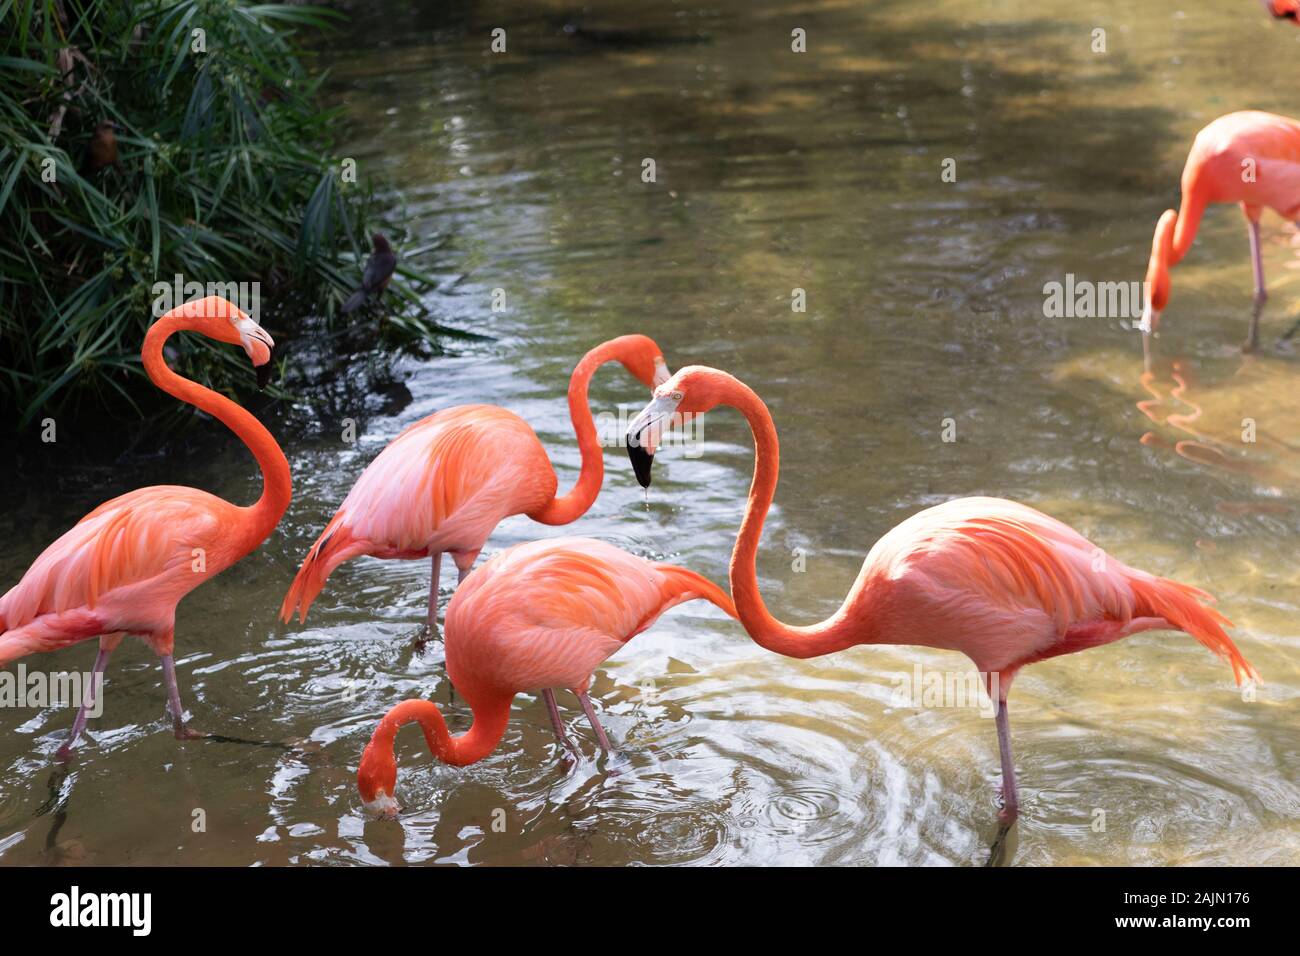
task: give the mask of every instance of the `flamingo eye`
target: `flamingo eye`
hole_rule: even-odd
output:
[[[671,398],[674,402],[681,402],[684,398],[684,393],[680,391],[676,391],[672,393]]]

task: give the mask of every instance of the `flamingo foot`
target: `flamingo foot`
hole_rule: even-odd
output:
[[[176,740],[189,740],[204,739],[210,736],[210,735],[192,728],[178,720],[175,725],[174,733]]]
[[[96,685],[102,685],[102,676],[107,666],[113,649],[100,646],[93,669],[91,686],[86,688],[82,703],[74,720],[74,724],[66,741],[56,751],[55,758],[60,762],[67,762],[71,757],[74,748],[86,726],[89,709],[95,705]]]
[[[999,824],[998,831],[990,847],[989,857],[984,866],[992,868],[1009,866],[1013,862],[1018,843],[1018,831],[1016,825],[1012,824]]]
[[[174,723],[174,735],[177,740],[205,739],[208,735],[188,727],[184,720],[184,709],[181,703],[175,671],[174,657],[170,654],[160,656],[168,696],[167,711],[172,716]]]

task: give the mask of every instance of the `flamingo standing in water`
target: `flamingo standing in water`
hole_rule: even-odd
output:
[[[669,608],[700,597],[735,615],[735,608],[724,590],[688,568],[647,561],[606,543],[584,538],[559,538],[516,545],[492,557],[459,586],[447,608],[445,634],[446,671],[454,686],[472,708],[473,720],[468,732],[452,738],[438,706],[427,700],[409,699],[392,708],[379,723],[361,758],[357,784],[366,807],[390,815],[396,812],[394,738],[401,725],[418,720],[432,755],[449,765],[464,766],[481,760],[495,749],[507,727],[512,701],[519,692],[568,687],[578,696],[603,751],[611,748],[586,692],[593,670],[637,634],[649,628]],[[546,698],[556,735],[569,748],[553,697]]]
[[[1156,226],[1146,278],[1148,296],[1141,327],[1146,335],[1156,332],[1170,294],[1169,268],[1183,259],[1192,245],[1202,216],[1208,203],[1239,202],[1248,223],[1255,284],[1254,305],[1245,348],[1248,352],[1258,348],[1260,315],[1267,297],[1261,253],[1258,219],[1266,206],[1292,221],[1300,219],[1300,121],[1262,111],[1241,111],[1218,117],[1197,134],[1182,174],[1180,209],[1164,211]]]
[[[1181,629],[1230,662],[1238,682],[1259,677],[1221,627],[1231,622],[1200,602],[1211,598],[1198,589],[1133,569],[1109,557],[1068,526],[1027,506],[1003,499],[977,497],[957,499],[919,512],[892,529],[874,545],[841,608],[827,620],[809,626],[788,626],[769,614],[759,591],[754,560],[778,480],[779,450],[774,422],[762,400],[741,381],[716,369],[692,365],[655,390],[655,399],[628,425],[627,445],[639,478],[648,486],[657,430],[675,413],[702,413],[720,404],[737,408],[748,421],[755,440],[755,470],[749,498],[731,560],[729,580],[739,619],[758,645],[793,658],[811,658],[861,644],[906,644],[965,652],[985,678],[991,698],[996,696],[1003,799],[1002,818],[1009,826],[1019,808],[1007,709],[1007,694],[1019,670],[1027,664],[1105,644],[1150,629]]]
[[[222,342],[242,346],[258,371],[259,385],[266,385],[274,341],[255,321],[228,300],[213,296],[174,308],[152,324],[142,347],[143,368],[157,387],[219,419],[249,447],[263,474],[263,493],[255,504],[243,508],[196,488],[160,486],[138,489],[104,503],[56,540],[36,560],[18,583],[0,599],[0,666],[32,652],[54,650],[99,636],[99,650],[93,669],[99,682],[113,652],[127,633],[141,637],[160,658],[177,739],[204,736],[185,727],[173,660],[175,611],[180,600],[193,589],[253,551],[277,525],[292,497],[289,465],[275,440],[255,417],[233,401],[171,371],[163,357],[164,342],[175,332],[193,331]],[[65,759],[83,732],[96,689],[92,682],[59,757]]]
[[[609,340],[590,350],[573,369],[568,390],[569,411],[581,453],[581,471],[574,488],[564,496],[557,496],[558,482],[547,453],[531,427],[517,414],[491,404],[458,406],[439,411],[407,427],[367,466],[304,560],[282,604],[281,619],[287,622],[297,609],[301,623],[332,570],[357,555],[406,559],[431,557],[432,569],[427,616],[429,632],[435,630],[442,553],[451,553],[462,582],[495,526],[510,515],[524,514],[547,525],[566,525],[590,509],[603,483],[603,454],[588,402],[588,385],[595,371],[606,362],[617,361],[651,390],[670,376],[660,349],[648,336],[632,334]],[[545,690],[546,704],[553,715],[558,711],[550,689]]]

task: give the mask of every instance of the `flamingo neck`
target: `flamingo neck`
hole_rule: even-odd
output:
[[[624,361],[624,342],[620,339],[614,339],[597,346],[586,353],[576,366],[571,376],[568,392],[568,405],[581,456],[581,471],[573,488],[566,495],[554,497],[542,510],[529,516],[540,523],[552,525],[564,525],[572,522],[586,513],[594,502],[603,483],[604,471],[603,453],[589,404],[589,382],[598,368],[610,361]]]
[[[394,742],[397,731],[408,722],[419,722],[430,751],[438,760],[453,766],[466,766],[481,760],[493,751],[503,736],[508,722],[512,696],[494,696],[486,703],[471,703],[474,721],[466,734],[451,736],[441,712],[434,703],[421,699],[406,700],[393,707],[378,725],[366,750],[366,758],[373,753],[379,759],[394,763]]]
[[[292,490],[288,462],[274,438],[254,416],[237,403],[176,373],[167,365],[163,355],[164,342],[175,332],[189,330],[203,332],[188,316],[169,313],[154,323],[148,331],[142,350],[143,365],[149,377],[159,388],[180,400],[196,407],[220,420],[248,447],[257,461],[263,476],[263,491],[257,502],[247,510],[252,519],[241,532],[245,537],[246,553],[266,538],[278,523],[288,506]]]
[[[754,641],[764,648],[789,657],[802,658],[816,657],[868,641],[866,622],[851,625],[847,613],[848,601],[830,618],[810,626],[789,626],[778,620],[768,611],[759,589],[756,568],[756,557],[766,515],[773,500],[779,473],[779,445],[773,420],[762,400],[743,383],[733,379],[727,383],[727,395],[722,401],[738,409],[747,419],[754,437],[755,449],[755,468],[747,505],[733,552],[729,572],[730,586],[739,618]]]
[[[1185,257],[1194,242],[1199,225],[1207,204],[1207,199],[1198,179],[1194,182],[1184,186],[1179,210],[1176,215],[1176,223],[1167,244],[1169,266],[1175,265]]]
[[[1166,210],[1159,220],[1155,231],[1146,279],[1147,293],[1154,307],[1160,311],[1167,305],[1171,283],[1169,269],[1183,259],[1193,243],[1208,200],[1198,180],[1184,184],[1180,210]]]

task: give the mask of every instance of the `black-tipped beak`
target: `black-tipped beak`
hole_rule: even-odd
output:
[[[277,354],[278,348],[272,348],[270,357],[267,362],[255,368],[258,390],[265,389],[270,382],[277,366]]]
[[[650,486],[654,450],[658,445],[661,437],[659,429],[671,421],[681,399],[680,395],[672,396],[655,397],[628,425],[626,433],[626,446],[637,480],[644,489]]]
[[[641,445],[638,439],[629,434],[626,439],[627,453],[632,464],[635,475],[641,487],[647,488],[651,485],[652,475],[653,454],[647,452]]]

